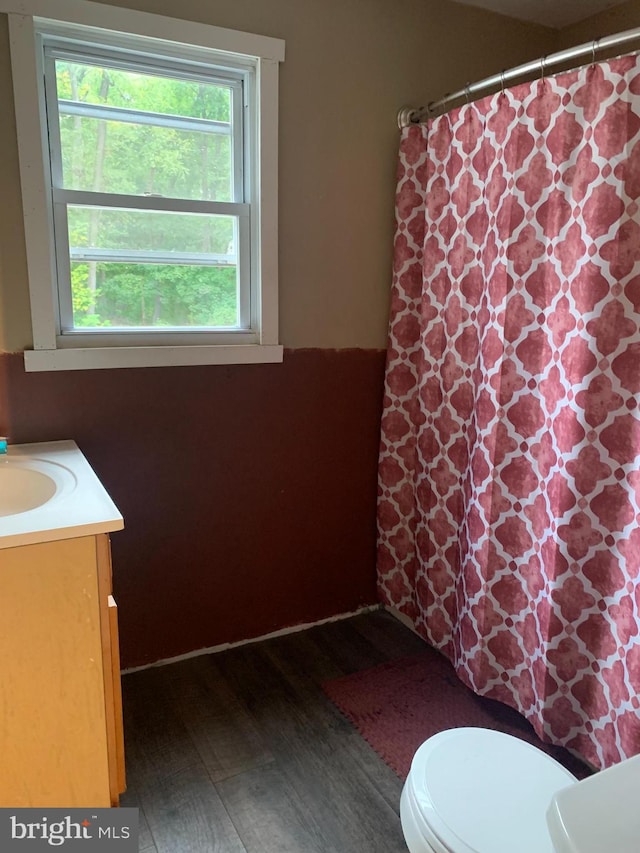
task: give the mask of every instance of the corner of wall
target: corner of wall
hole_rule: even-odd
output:
[[[630,29],[637,28],[640,23],[640,0],[626,0],[628,1],[615,6],[559,31],[559,50],[567,48],[609,35],[615,34]],[[640,41],[636,44],[631,46],[631,50],[640,48]],[[625,52],[619,48],[614,50],[614,54]]]

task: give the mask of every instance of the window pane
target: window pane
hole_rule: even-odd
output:
[[[206,263],[235,264],[235,239],[236,217],[228,215],[189,213],[161,212],[132,209],[104,208],[80,205],[69,205],[67,209],[69,233],[69,243],[72,252],[91,249],[102,250],[162,252],[174,252],[212,255]]]
[[[104,329],[162,329],[231,328],[238,327],[237,267],[229,267],[81,262],[71,262],[71,272],[74,328],[79,330]]]
[[[67,211],[71,262],[71,281],[74,328],[239,327],[237,240],[237,217],[206,214],[188,214],[69,206]]]
[[[233,201],[232,88],[221,84],[183,80],[66,61],[56,60],[56,76],[60,122],[63,185],[66,189],[174,197],[216,201]]]

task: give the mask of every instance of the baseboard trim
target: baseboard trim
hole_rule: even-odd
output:
[[[222,644],[193,651],[140,666],[123,669],[121,674],[125,675],[155,667],[167,665],[203,655],[213,654],[242,646],[256,643],[286,635],[303,631],[317,626],[350,618],[354,616],[379,610],[383,607],[379,603],[363,607],[351,612],[336,615],[312,622],[299,624],[278,630],[264,635],[235,642]]]

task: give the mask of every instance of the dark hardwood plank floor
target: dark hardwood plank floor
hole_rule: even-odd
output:
[[[376,611],[289,635],[123,676],[123,694],[128,788],[120,804],[140,808],[140,852],[151,853],[406,853],[398,813],[402,783],[323,694],[321,682],[423,650],[424,643],[385,611]]]

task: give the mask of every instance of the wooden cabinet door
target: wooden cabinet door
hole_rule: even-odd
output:
[[[98,585],[95,537],[85,537],[0,550],[0,807],[61,807],[106,806],[110,804],[103,662],[101,652],[101,598]]]

